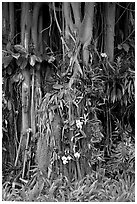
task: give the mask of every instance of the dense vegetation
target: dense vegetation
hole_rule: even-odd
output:
[[[90,201],[131,202],[135,201],[135,6],[133,2],[114,3],[68,2],[63,3],[19,2],[4,2],[2,6],[2,76],[3,80],[2,89],[2,145],[3,201],[40,201],[53,202],[60,201],[79,202]]]

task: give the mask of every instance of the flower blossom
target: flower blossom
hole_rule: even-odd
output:
[[[101,53],[101,57],[106,58],[107,58],[107,54],[105,53]]]
[[[77,152],[73,155],[77,158],[81,157],[80,156],[80,153]]]

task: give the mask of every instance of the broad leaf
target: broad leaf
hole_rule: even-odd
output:
[[[54,89],[59,89],[63,88],[63,85],[58,84],[56,84],[54,85],[53,86]]]
[[[21,45],[18,44],[14,46],[14,49],[18,52],[22,54],[26,54],[27,52],[27,50]]]
[[[2,58],[2,64],[4,64],[4,68],[5,68],[9,65],[12,60],[13,57],[10,55],[11,56],[6,56]]]

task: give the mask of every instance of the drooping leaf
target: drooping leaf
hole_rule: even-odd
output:
[[[20,53],[22,54],[26,54],[27,52],[27,50],[21,45],[18,44],[14,46],[15,50]]]

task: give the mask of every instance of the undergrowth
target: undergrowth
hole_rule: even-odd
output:
[[[92,174],[88,175],[81,180],[70,183],[67,177],[61,176],[55,180],[51,181],[41,176],[41,184],[39,188],[38,186],[40,181],[35,182],[35,184],[23,184],[19,186],[19,183],[15,183],[5,182],[3,185],[2,195],[3,201],[23,201],[56,202],[91,202],[89,201],[96,202],[135,202],[135,188],[134,175],[124,174],[116,179],[109,178],[105,176],[105,170],[100,168],[98,172],[92,172]]]

